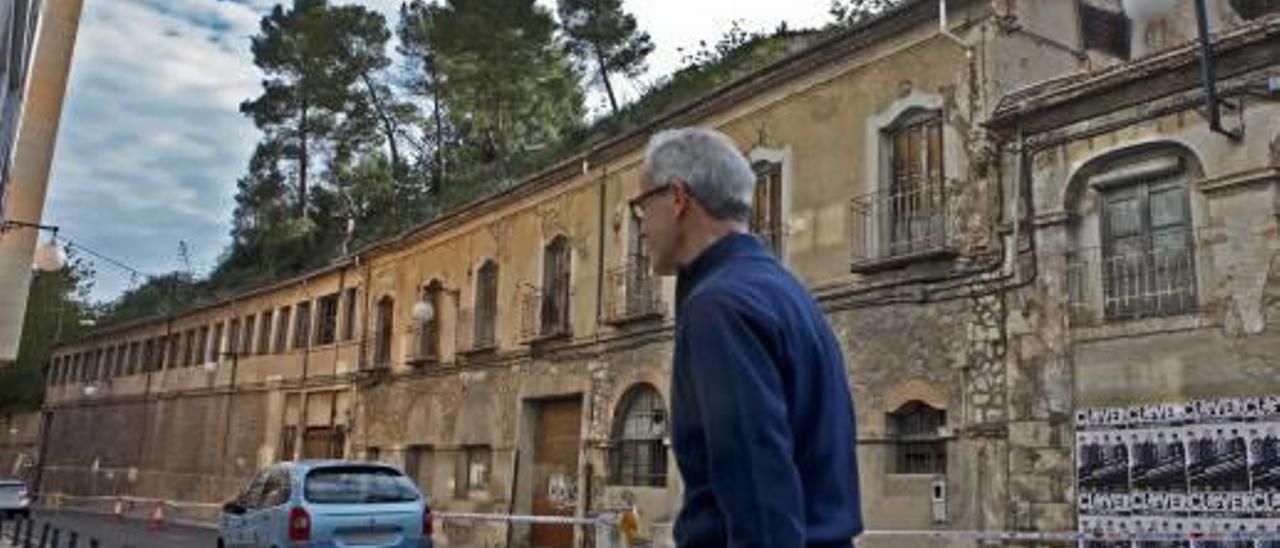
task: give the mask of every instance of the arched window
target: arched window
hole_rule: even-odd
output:
[[[420,301],[426,304],[430,311],[425,318],[419,318],[418,360],[429,362],[438,361],[440,356],[440,349],[441,323],[440,319],[443,289],[443,285],[437,280],[433,280],[421,289]]]
[[[1072,249],[1068,263],[1067,278],[1072,324],[1083,325],[1097,320],[1116,321],[1182,314],[1193,311],[1197,305],[1195,243],[1188,182],[1197,167],[1190,152],[1173,145],[1159,145],[1107,156],[1082,168],[1072,183],[1067,205],[1080,221],[1073,226]]]
[[[496,326],[498,307],[498,276],[499,272],[497,263],[492,260],[486,260],[478,271],[475,302],[474,332],[472,344],[473,349],[493,348],[496,344]]]
[[[389,296],[383,296],[377,303],[377,314],[374,362],[374,367],[390,367],[391,361],[391,349],[393,336],[394,314],[394,299]]]
[[[613,428],[611,455],[611,483],[615,485],[662,487],[666,485],[667,467],[667,452],[664,439],[667,433],[667,415],[662,397],[652,385],[640,384],[630,389],[621,399]]]
[[[752,213],[750,219],[750,228],[775,255],[781,258],[783,230],[782,163],[764,160],[755,162],[752,166],[757,178],[757,182],[754,193]]]
[[[946,414],[944,410],[937,409],[915,399],[905,404],[889,415],[889,431],[895,451],[894,462],[894,472],[900,474],[946,474],[946,441],[941,433],[946,421]]]
[[[541,303],[541,334],[546,336],[568,333],[569,316],[571,261],[569,241],[564,235],[555,237],[545,248],[544,259],[544,286]]]

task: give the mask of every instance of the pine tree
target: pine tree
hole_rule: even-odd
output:
[[[390,108],[385,92],[381,97],[373,74],[389,65],[385,50],[390,34],[381,15],[359,6],[330,7],[326,0],[294,0],[291,10],[278,5],[261,21],[260,32],[252,40],[253,61],[266,75],[262,95],[241,105],[241,109],[281,151],[281,158],[295,161],[296,210],[299,217],[309,216],[310,196],[315,182],[320,156],[344,145],[351,149],[351,139],[370,140],[364,136],[372,129],[368,118],[387,113]],[[383,118],[384,137],[394,146],[395,132],[386,130],[390,117]],[[334,143],[339,136],[348,143]]]
[[[622,0],[558,0],[558,14],[571,51],[582,63],[594,66],[594,79],[604,87],[614,114],[619,110],[618,100],[610,78],[610,74],[620,74],[631,77],[639,76],[646,68],[645,59],[655,48],[648,34],[638,29],[635,18],[622,9]]]
[[[533,154],[558,144],[568,132],[580,126],[582,114],[582,94],[577,84],[578,78],[555,37],[556,23],[551,14],[532,0],[450,0],[426,7],[431,22],[423,39],[433,53],[439,86],[438,96],[460,147],[454,154],[462,166],[486,166],[486,172],[469,174],[473,179],[510,177],[515,167]]]
[[[891,8],[899,2],[899,0],[831,0],[829,10],[837,25],[847,26],[857,23]]]

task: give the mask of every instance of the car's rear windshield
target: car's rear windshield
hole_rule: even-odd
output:
[[[0,482],[0,492],[13,492],[25,490],[25,484],[17,482]]]
[[[381,503],[410,502],[418,499],[418,493],[410,480],[398,471],[386,467],[368,466],[342,466],[314,469],[307,474],[304,488],[307,501],[320,504],[337,503]]]

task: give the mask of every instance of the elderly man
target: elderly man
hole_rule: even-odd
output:
[[[685,485],[684,506],[676,522],[675,535],[678,546],[850,547],[852,538],[862,531],[852,402],[841,351],[819,307],[799,282],[747,230],[756,178],[748,162],[725,135],[706,129],[680,129],[657,134],[648,145],[641,193],[632,201],[659,275],[678,275],[674,368],[671,391],[673,446]]]

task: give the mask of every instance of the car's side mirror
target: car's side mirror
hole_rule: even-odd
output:
[[[231,501],[223,505],[223,512],[227,514],[240,515],[245,513],[245,507],[236,501]]]

